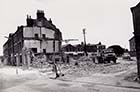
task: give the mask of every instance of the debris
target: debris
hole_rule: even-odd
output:
[[[134,61],[127,61],[129,62],[125,61],[128,63],[114,63],[100,64],[96,64],[89,60],[89,61],[83,61],[85,60],[83,57],[79,59],[82,61],[77,60],[77,61],[74,62],[77,63],[78,61],[78,67],[74,65],[71,65],[73,64],[67,66],[63,66],[61,70],[65,71],[65,75],[70,75],[76,77],[88,76],[96,73],[102,73],[104,74],[115,73],[127,70],[128,68],[129,70],[129,67],[136,65],[136,62]],[[87,60],[87,56],[86,59]]]

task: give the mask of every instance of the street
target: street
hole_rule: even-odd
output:
[[[96,73],[96,72],[90,75],[86,76],[82,76],[78,77],[75,75],[67,75],[70,73],[65,73],[65,76],[57,79],[54,79],[55,75],[53,73],[47,72],[43,73],[38,69],[32,69],[24,70],[20,68],[7,66],[3,67],[0,68],[0,92],[139,92],[140,90],[140,84],[136,82],[131,82],[127,80],[124,80],[125,77],[131,75],[131,73],[135,72],[136,70],[136,66],[135,61],[130,61],[118,60],[119,64],[117,64],[117,68],[121,63],[134,63],[128,66],[123,66],[128,68],[126,69],[112,73],[104,73],[100,72]]]

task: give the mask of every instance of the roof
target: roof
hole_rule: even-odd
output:
[[[132,7],[131,6],[131,10],[132,12],[134,8],[140,8],[140,1],[136,6]]]
[[[70,44],[65,44],[67,45],[63,45],[62,48],[65,48],[69,46],[74,47],[74,46]]]
[[[136,7],[140,7],[140,2],[135,6]]]
[[[64,48],[68,46],[76,47],[79,46],[84,46],[81,44],[73,44],[75,45],[70,44],[66,44],[61,47]],[[100,44],[98,44],[86,44],[86,46],[96,46]],[[101,44],[101,46],[106,46],[102,44]]]
[[[130,42],[133,38],[134,40],[134,36],[129,40]]]

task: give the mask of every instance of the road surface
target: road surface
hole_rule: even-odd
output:
[[[40,73],[37,69],[25,70],[15,67],[11,67],[7,66],[2,68],[0,68],[0,92],[140,92],[140,84],[138,83],[125,81],[124,78],[124,76],[129,75],[131,72],[136,71],[136,65],[132,66],[127,70],[123,71],[121,71],[116,73],[110,74],[111,73],[107,74],[96,73],[90,76],[82,77],[69,78],[61,77],[57,79],[50,78],[49,73],[48,74],[44,73]],[[51,73],[51,77],[53,77],[56,75],[52,74]]]

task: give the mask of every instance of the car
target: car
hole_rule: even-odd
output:
[[[126,52],[126,53],[123,54],[122,57],[124,59],[130,60],[131,58],[130,54]]]

